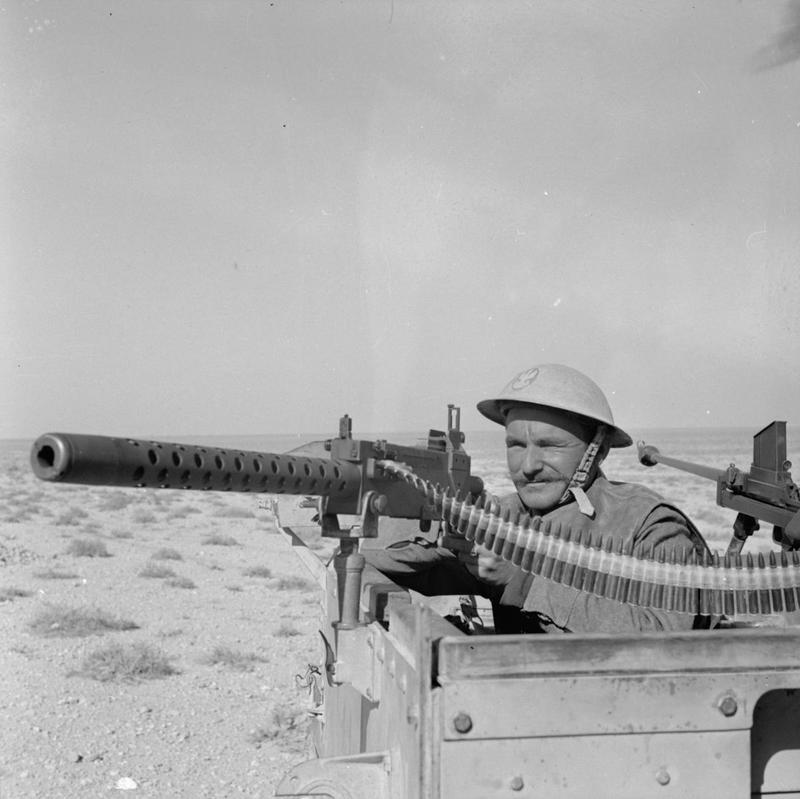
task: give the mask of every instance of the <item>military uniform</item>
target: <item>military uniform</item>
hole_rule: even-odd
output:
[[[508,564],[504,565],[506,584],[497,586],[486,583],[457,554],[418,537],[412,541],[398,542],[382,550],[364,550],[367,561],[398,583],[427,595],[454,594],[476,594],[492,600],[496,631],[500,633],[527,632],[531,633],[590,632],[615,633],[689,629],[710,626],[710,619],[687,614],[636,607],[596,596],[526,573]],[[544,520],[556,521],[576,531],[588,531],[594,544],[610,539],[616,545],[621,542],[635,555],[669,559],[673,551],[680,553],[693,550],[701,553],[707,548],[700,534],[688,518],[654,492],[642,485],[610,482],[601,472],[584,491],[595,509],[592,517],[582,513],[575,501],[565,502],[543,515]],[[500,499],[501,508],[525,511],[517,493]]]

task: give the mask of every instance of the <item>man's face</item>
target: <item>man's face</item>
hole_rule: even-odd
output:
[[[528,510],[537,513],[547,512],[556,505],[564,493],[592,437],[592,432],[571,414],[537,406],[518,405],[511,407],[506,416],[506,445],[509,471],[521,500]]]

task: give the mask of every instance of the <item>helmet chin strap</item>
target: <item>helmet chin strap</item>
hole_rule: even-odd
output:
[[[608,427],[602,424],[598,427],[592,440],[587,447],[566,489],[559,502],[561,504],[567,501],[571,494],[574,498],[581,513],[591,518],[595,515],[595,510],[584,489],[594,475],[595,468],[600,466],[595,462],[608,433]]]

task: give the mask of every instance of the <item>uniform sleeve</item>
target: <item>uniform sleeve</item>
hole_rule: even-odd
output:
[[[367,562],[399,585],[416,591],[427,596],[459,594],[469,594],[490,597],[492,589],[474,576],[463,566],[454,553],[422,538],[412,540],[400,541],[382,549],[361,549]]]
[[[680,631],[709,626],[709,620],[690,613],[670,612],[634,606],[596,596],[535,577],[525,600],[524,611],[536,614],[548,632],[593,632],[606,633]],[[677,510],[665,505],[660,505],[650,512],[633,538],[633,552],[638,555],[658,558],[662,552],[668,561],[674,549],[680,553],[694,549],[701,553],[705,546],[702,538],[690,522]]]

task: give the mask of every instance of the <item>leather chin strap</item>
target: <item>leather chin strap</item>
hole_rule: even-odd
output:
[[[597,466],[598,468],[597,458],[608,433],[607,426],[600,424],[587,448],[566,489],[559,502],[561,504],[568,500],[571,494],[574,498],[581,513],[591,518],[595,515],[595,510],[584,489],[593,478]]]

